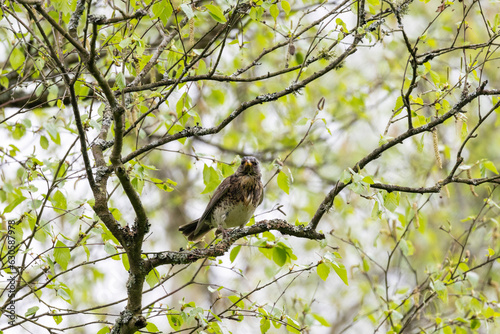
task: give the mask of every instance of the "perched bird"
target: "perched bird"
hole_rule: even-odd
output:
[[[258,160],[254,157],[250,156],[242,157],[241,163],[236,172],[222,181],[215,191],[204,212],[200,218],[179,227],[179,230],[191,241],[196,241],[213,228],[216,228],[223,233],[227,228],[242,226],[249,221],[258,205],[260,205],[263,199],[263,185],[261,181],[261,174]]]

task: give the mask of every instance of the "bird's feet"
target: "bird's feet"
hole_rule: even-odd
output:
[[[229,230],[227,229],[222,228],[224,227],[218,227],[216,230],[215,234],[217,235],[222,234],[222,239],[225,239],[229,237]]]

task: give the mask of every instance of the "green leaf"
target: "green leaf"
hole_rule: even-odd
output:
[[[279,3],[281,3],[281,6],[283,10],[286,14],[287,16],[290,13],[291,9],[291,7],[288,1],[283,0]]]
[[[262,318],[260,321],[260,329],[262,334],[267,333],[267,332],[270,328],[271,323],[270,322],[268,318]]]
[[[493,163],[494,162],[489,161],[485,161],[484,163],[484,167],[489,170],[495,173],[495,174],[499,174],[498,171]]]
[[[127,269],[127,272],[130,268],[129,259],[128,261],[128,256],[125,252],[123,255],[122,253],[121,260],[122,258],[122,263],[126,271]]]
[[[171,16],[173,12],[173,8],[171,7],[170,2],[166,0],[162,0],[161,2],[156,2],[151,8],[152,11],[154,15],[153,19],[154,18],[160,18],[163,24],[163,25],[167,25],[168,21]]]
[[[299,323],[295,320],[287,316],[287,325],[286,327],[289,333],[294,333],[299,334],[301,333],[300,329],[301,327]]]
[[[324,263],[322,262],[317,266],[317,270],[316,270],[319,277],[325,282],[328,277],[330,272],[330,268]]]
[[[271,16],[274,18],[275,22],[276,20],[279,15],[279,9],[277,5],[276,4],[272,4],[269,9]]]
[[[44,127],[47,131],[52,141],[58,145],[60,145],[60,136],[58,130],[58,128],[54,122],[49,122],[44,124]]]
[[[444,301],[446,304],[448,300],[448,292],[446,287],[442,281],[433,281],[435,282],[431,282],[431,286],[438,295],[438,297]]]
[[[391,193],[386,193],[386,195],[384,197],[384,205],[389,211],[394,212],[397,208],[399,205],[400,193],[398,192],[389,192]]]
[[[481,325],[481,322],[477,319],[472,319],[470,323],[471,329],[476,330],[474,329],[478,329]]]
[[[313,313],[312,316],[313,314],[313,316],[322,326],[329,327],[331,326],[326,319],[318,314]]]
[[[122,49],[125,48],[131,43],[132,39],[132,38],[128,37],[130,38],[126,38],[121,41],[120,41],[119,45]]]
[[[116,77],[116,83],[119,89],[121,90],[125,88],[126,86],[126,82],[124,74],[121,72],[119,72]]]
[[[118,252],[115,246],[108,240],[109,241],[106,241],[104,245],[104,249],[107,254],[112,255],[118,254]]]
[[[373,178],[370,176],[365,176],[362,180],[362,182],[364,182],[371,185],[372,184],[374,184]]]
[[[104,327],[97,332],[97,334],[106,334],[110,332],[110,328],[107,326]]]
[[[245,308],[243,298],[242,300],[240,296],[232,295],[233,296],[228,296],[228,298],[231,302],[231,303],[235,304],[237,308],[243,309]]]
[[[280,171],[277,178],[277,182],[280,189],[281,189],[287,194],[289,194],[290,186],[290,181],[288,175],[286,174],[282,171]]]
[[[209,13],[214,20],[220,23],[224,23],[227,21],[222,10],[218,7],[214,5],[210,4],[207,4],[203,6],[209,11]]]
[[[86,261],[89,261],[90,256],[90,252],[87,246],[85,245],[83,245],[84,250],[86,254]]]
[[[371,218],[374,220],[378,219],[380,216],[381,212],[379,208],[379,204],[376,200],[375,202],[371,213]]]
[[[56,323],[56,324],[60,324],[61,323],[63,319],[62,316],[58,315],[54,315],[53,318]]]
[[[278,246],[273,248],[273,252],[272,257],[273,255],[273,260],[277,265],[281,267],[285,265],[287,261],[288,256],[286,250],[281,247]]]
[[[48,88],[49,93],[47,97],[47,101],[49,106],[54,106],[56,103],[58,98],[59,92],[59,88],[56,86],[58,85],[53,85]]]
[[[57,295],[66,301],[66,302],[71,303],[71,299],[70,295],[65,291],[67,290],[59,289],[57,291]]]
[[[63,211],[67,209],[67,202],[66,198],[63,193],[59,190],[57,190],[52,197],[51,202],[53,206],[55,211],[58,212],[62,213]]]
[[[341,175],[340,177],[340,181],[346,184],[351,181],[352,177],[352,175],[348,170],[344,170]]]
[[[39,307],[38,306],[34,306],[30,308],[26,311],[25,316],[25,317],[29,317],[36,314],[36,313],[39,309]]]
[[[342,263],[333,263],[332,261],[331,265],[334,270],[339,277],[344,283],[344,284],[348,285],[347,271],[345,267]]]
[[[5,76],[0,76],[0,85],[4,87],[4,88],[8,88],[9,84],[9,81],[7,77]]]
[[[458,269],[459,269],[463,272],[465,272],[469,271],[469,268],[467,264],[463,262],[462,262],[458,265]]]
[[[159,331],[156,325],[150,322],[148,322],[146,328],[149,332],[154,333],[158,333]]]
[[[67,14],[75,10],[76,2],[76,1],[56,0],[52,0],[51,3],[57,11],[58,12],[62,12],[63,14]]]
[[[199,75],[203,75],[208,73],[208,69],[207,69],[205,61],[202,59],[200,59],[198,63],[198,66],[196,74]]]
[[[14,70],[18,69],[20,67],[24,64],[25,60],[25,56],[23,51],[18,48],[13,49],[13,50],[9,59],[11,65]]]
[[[203,174],[203,178],[205,186],[205,188],[202,192],[201,194],[209,193],[216,189],[217,187],[220,183],[220,179],[219,175],[216,170],[212,167],[205,165],[204,167]]]
[[[169,179],[168,179],[164,182],[163,180],[155,178],[151,178],[150,180],[160,189],[164,191],[169,192],[173,191],[175,189],[172,187],[168,185],[170,184],[174,185],[178,184],[176,182]]]
[[[155,269],[154,269],[150,271],[146,277],[146,281],[150,287],[151,288],[152,288],[157,284],[158,284],[160,280],[160,276],[158,271]]]
[[[40,138],[40,143],[41,147],[45,150],[49,147],[49,143],[47,137],[42,135]]]
[[[218,165],[218,167],[221,171],[222,172],[222,176],[225,178],[233,174],[234,173],[234,169],[229,165],[222,163]]]
[[[54,253],[54,258],[61,267],[65,270],[66,270],[68,265],[71,258],[70,250],[69,249],[64,243],[59,240],[58,240],[55,246]]]
[[[183,323],[183,319],[180,315],[176,314],[168,314],[167,317],[169,323],[171,327],[175,330],[179,330],[181,327]]]
[[[8,213],[10,212],[27,198],[22,195],[17,197],[11,202],[10,202],[8,206],[4,209],[3,213]]]
[[[260,7],[252,7],[249,14],[250,18],[255,21],[260,21],[262,18],[264,11],[264,9],[263,8],[259,6]]]
[[[22,124],[21,123],[17,123],[14,128],[13,132],[12,133],[12,137],[17,140],[21,139],[25,135],[26,131],[26,127]]]
[[[487,251],[488,252],[488,256],[490,256],[490,257],[494,255],[495,253],[495,251],[489,247]]]
[[[230,259],[231,263],[233,263],[240,251],[241,247],[241,245],[237,245],[239,246],[236,246],[231,250],[230,255]]]

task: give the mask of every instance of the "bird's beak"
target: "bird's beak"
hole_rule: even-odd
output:
[[[254,165],[253,164],[250,160],[245,160],[244,165],[245,167],[250,166]]]

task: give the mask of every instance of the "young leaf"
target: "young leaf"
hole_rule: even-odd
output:
[[[301,333],[300,329],[301,327],[299,323],[295,320],[287,316],[287,325],[286,327],[289,333],[301,334],[299,333]]]
[[[121,72],[119,72],[116,77],[116,83],[119,89],[121,90],[125,88],[126,87],[126,83],[124,74]]]
[[[224,23],[227,21],[222,10],[218,7],[214,5],[210,4],[206,4],[205,7],[209,12],[209,13],[214,20],[220,23]]]
[[[39,309],[39,307],[38,306],[34,306],[30,308],[26,311],[25,316],[25,317],[29,317],[36,314],[36,313]]]
[[[159,331],[156,325],[152,323],[148,322],[146,328],[149,332],[154,333],[158,333]]]
[[[59,190],[57,190],[53,196],[51,202],[56,212],[65,212],[62,210],[66,210],[67,208],[67,202],[66,198],[63,193]]]
[[[114,255],[118,253],[118,252],[115,246],[112,245],[109,240],[104,244],[104,249],[106,253],[110,255]]]
[[[230,259],[231,263],[233,263],[239,253],[240,249],[241,249],[241,245],[239,245],[235,247],[231,250],[230,255]]]
[[[146,281],[150,287],[151,288],[153,288],[155,285],[159,283],[160,277],[159,272],[155,269],[154,269],[150,271],[146,277]]]
[[[26,197],[22,196],[18,196],[11,202],[9,204],[4,210],[3,213],[8,213],[12,211],[12,210],[26,199]]]
[[[499,173],[497,169],[493,163],[494,162],[492,162],[488,160],[484,162],[484,167],[489,170],[496,174],[500,174]]]
[[[228,296],[228,298],[233,304],[236,303],[236,307],[241,308],[239,309],[244,309],[244,302],[241,298],[240,296],[232,295],[233,296]]]
[[[167,318],[170,325],[174,330],[179,330],[183,323],[183,319],[180,315],[176,314],[167,314]]]
[[[397,208],[399,205],[399,201],[400,197],[398,192],[389,192],[391,193],[387,193],[384,197],[384,205],[389,211],[394,212]]]
[[[53,318],[56,323],[56,324],[60,324],[61,323],[63,319],[62,316],[56,315],[54,315]]]
[[[290,181],[288,175],[281,171],[280,171],[277,178],[277,182],[279,187],[287,194],[289,194],[290,186]]]
[[[284,0],[283,0],[279,3],[281,3],[281,6],[283,10],[286,14],[287,16],[290,13],[291,7],[288,1]]]
[[[69,249],[64,243],[59,240],[58,240],[55,246],[54,253],[54,258],[61,267],[65,270],[66,270],[69,262],[71,258],[70,250]]]
[[[270,328],[270,322],[268,318],[262,318],[260,322],[260,329],[262,334],[267,333],[267,332]]]
[[[207,165],[204,166],[203,174],[203,178],[205,186],[205,188],[202,192],[202,194],[209,193],[216,189],[220,182],[219,174],[217,172],[213,167],[210,167]]]
[[[110,332],[110,328],[107,326],[104,327],[97,332],[97,334],[106,334]]]
[[[10,57],[9,60],[13,69],[15,70],[22,66],[23,65],[25,61],[25,57],[23,51],[22,52],[19,48],[15,48],[12,52]]]
[[[347,271],[344,265],[340,263],[331,263],[331,265],[334,270],[341,280],[347,285],[348,285]]]
[[[40,138],[40,143],[41,147],[45,150],[49,147],[49,143],[47,137],[46,137],[42,135]]]
[[[271,15],[274,19],[276,22],[276,20],[279,15],[279,9],[277,5],[275,4],[274,4],[270,6],[269,10]]]
[[[329,327],[331,326],[326,319],[318,314],[313,313],[312,316],[313,314],[313,316],[322,326]]]
[[[281,247],[274,247],[273,250],[273,260],[277,265],[281,267],[285,265],[287,261],[287,257],[288,258],[286,250]]]
[[[171,6],[169,1],[165,0],[160,1],[162,2],[157,2],[153,5],[151,9],[154,15],[153,19],[154,18],[160,18],[164,26],[167,24],[169,19],[172,14],[173,10]]]
[[[317,266],[317,270],[316,270],[319,277],[325,282],[328,277],[330,272],[330,268],[324,263],[322,262]]]

